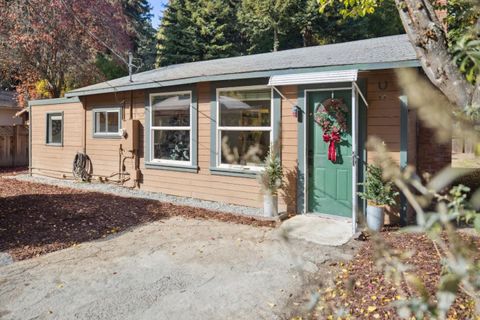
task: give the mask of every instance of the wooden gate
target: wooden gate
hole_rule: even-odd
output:
[[[16,125],[14,126],[0,126],[0,167],[28,166],[28,127],[23,125]]]

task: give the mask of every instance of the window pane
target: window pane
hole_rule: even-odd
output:
[[[154,159],[170,160],[183,161],[190,161],[190,130],[154,130],[154,148],[153,153]]]
[[[95,132],[106,132],[106,113],[104,112],[96,112],[95,115],[96,119]]]
[[[115,111],[116,112],[108,112],[107,115],[108,123],[107,121],[108,128],[108,132],[111,133],[118,133],[119,129],[119,113]]]
[[[229,164],[251,166],[262,166],[268,151],[270,143],[270,131],[221,131],[221,164]]]
[[[236,91],[221,91],[219,95],[220,109],[220,126],[270,126],[271,122],[271,93],[270,89],[262,89],[260,90]]]
[[[51,143],[56,143],[61,144],[62,142],[62,117],[60,116],[52,116],[54,115],[50,116],[49,127],[49,137],[48,142]]]
[[[190,126],[190,94],[184,94],[182,95],[176,95],[154,96],[152,99],[152,107],[153,117],[152,126]]]

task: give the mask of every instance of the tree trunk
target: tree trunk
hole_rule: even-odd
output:
[[[454,104],[461,108],[471,105],[479,102],[478,98],[480,94],[475,93],[475,88],[465,80],[449,53],[446,34],[441,23],[436,15],[435,10],[429,0],[395,0],[400,16],[402,23],[415,50],[425,73],[432,83]]]
[[[274,52],[278,51],[279,45],[278,31],[278,27],[275,25],[273,27],[274,37],[273,42],[274,40],[273,46],[273,50]]]

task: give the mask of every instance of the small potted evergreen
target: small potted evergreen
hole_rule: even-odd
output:
[[[269,217],[273,217],[278,215],[278,191],[282,188],[283,184],[283,171],[279,157],[276,154],[273,147],[271,145],[269,151],[265,160],[265,166],[264,170],[259,173],[257,177],[260,184],[264,199],[264,216]]]
[[[384,210],[386,206],[394,205],[396,196],[399,194],[395,189],[393,183],[385,181],[382,176],[382,170],[380,167],[373,165],[367,165],[367,173],[365,183],[359,184],[364,186],[363,192],[358,193],[361,198],[367,201],[367,205],[366,220],[368,228],[375,231],[381,231],[384,224]]]

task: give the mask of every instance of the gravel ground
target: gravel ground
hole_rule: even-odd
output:
[[[351,259],[356,247],[355,240],[341,247],[326,247],[303,241],[285,241],[278,229],[235,224],[212,220],[186,219],[182,217],[172,217],[166,220],[156,221],[104,239],[79,244],[73,247],[36,258],[18,262],[0,268],[0,318],[7,320],[40,319],[106,319],[110,320],[165,319],[199,320],[254,319],[291,319],[292,310],[306,307],[313,293],[309,283],[330,280],[333,261]]]
[[[261,209],[257,208],[233,205],[219,202],[207,201],[193,198],[179,197],[155,192],[151,192],[138,189],[131,189],[119,186],[109,184],[93,183],[88,183],[44,177],[35,176],[31,177],[27,174],[15,175],[14,178],[23,181],[46,184],[81,190],[99,192],[113,194],[118,196],[140,198],[154,200],[171,203],[184,206],[188,206],[229,213],[261,217],[263,213]]]
[[[82,190],[63,183],[63,186],[45,184],[46,179],[25,179],[21,180],[10,177],[17,172],[4,173],[0,173],[0,253],[4,252],[12,256],[16,260],[23,260],[76,245],[80,243],[107,237],[153,221],[162,221],[175,216],[206,220],[212,219],[241,224],[273,227],[278,222],[259,219],[245,215],[228,213],[172,203],[136,197],[126,193],[120,196],[103,192],[95,192],[85,186],[96,187],[98,185],[76,184],[69,183],[74,186],[84,186]],[[0,264],[7,264],[11,259],[4,259],[0,257]],[[130,191],[120,188],[114,188],[120,191]]]

